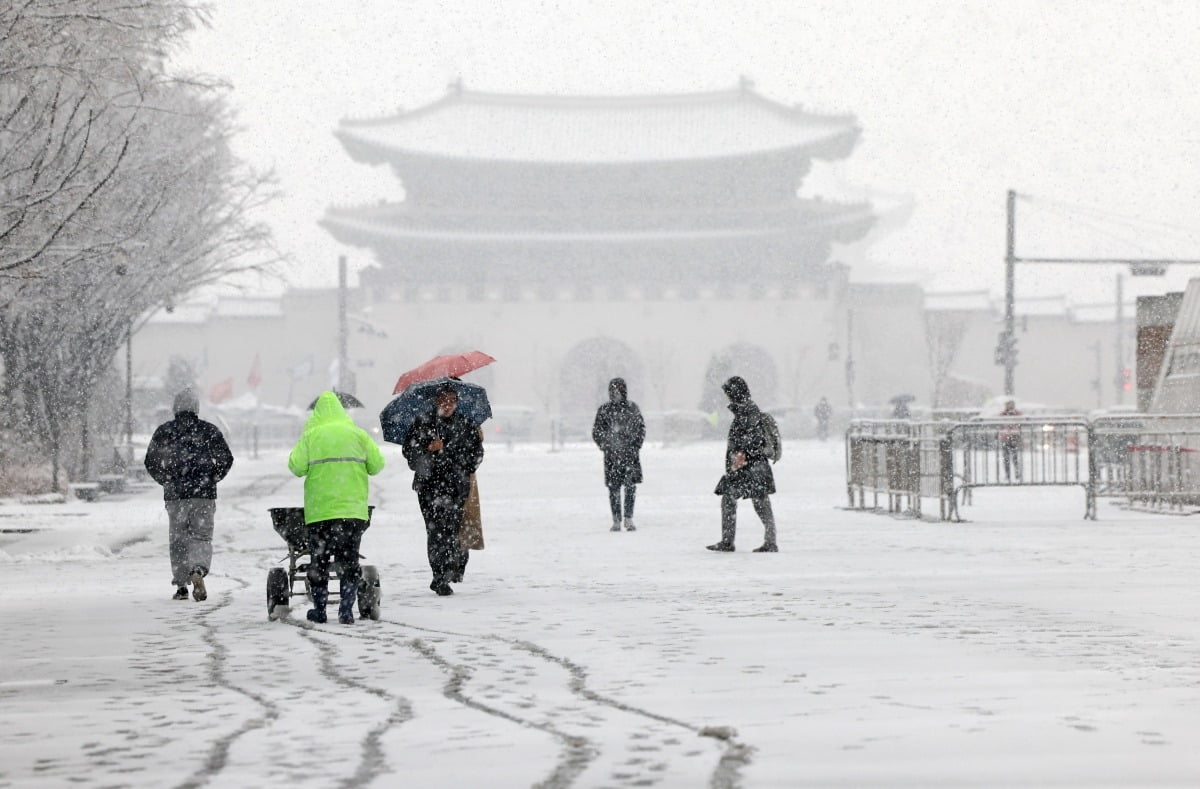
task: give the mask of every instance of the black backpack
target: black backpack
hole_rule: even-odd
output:
[[[782,441],[777,423],[772,415],[764,411],[760,413],[764,436],[766,440],[764,447],[764,451],[767,457],[773,462],[778,462],[782,456]]]

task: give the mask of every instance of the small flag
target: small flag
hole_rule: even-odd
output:
[[[208,392],[208,399],[210,403],[217,404],[232,397],[233,391],[233,382],[232,378],[227,378],[218,382],[211,387]]]
[[[256,353],[247,379],[247,383],[252,390],[256,390],[262,381],[261,370],[260,356]]]

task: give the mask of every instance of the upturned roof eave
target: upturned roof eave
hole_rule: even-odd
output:
[[[855,241],[865,236],[875,220],[868,208],[838,216],[819,217],[815,222],[797,226],[779,225],[683,230],[657,229],[635,230],[612,229],[601,231],[576,230],[572,231],[481,230],[373,226],[365,222],[328,215],[319,220],[318,224],[340,241],[363,247],[373,247],[375,243],[409,241],[473,244],[488,243],[600,244],[627,243],[641,244],[656,243],[693,243],[723,240],[739,240],[795,237],[821,230],[841,242]]]
[[[783,146],[746,150],[738,153],[671,157],[614,159],[533,159],[453,155],[377,143],[363,139],[339,129],[333,132],[354,161],[372,165],[387,164],[399,171],[411,166],[425,167],[439,163],[473,167],[570,168],[635,168],[727,162],[759,158],[795,157],[830,161],[846,158],[857,144],[861,130],[856,126],[839,130],[827,136]]]

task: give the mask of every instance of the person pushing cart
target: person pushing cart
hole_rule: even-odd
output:
[[[311,544],[311,561],[307,571],[314,607],[307,612],[307,620],[319,623],[327,622],[329,566],[332,557],[340,563],[340,601],[338,619],[343,624],[354,623],[353,609],[362,575],[359,554],[361,538],[369,523],[368,499],[369,477],[382,471],[385,461],[379,448],[366,432],[354,424],[334,392],[326,391],[321,394],[298,442],[290,453],[288,465],[293,474],[304,477],[304,517]]]

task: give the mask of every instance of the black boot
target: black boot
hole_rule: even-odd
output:
[[[341,624],[352,624],[355,622],[353,611],[356,600],[357,592],[360,582],[356,582],[350,583],[342,583],[340,590],[340,599],[338,619]]]
[[[309,621],[320,623],[324,623],[327,621],[326,608],[328,600],[328,588],[313,587],[311,591],[314,605],[314,608],[309,610],[306,616]]]

